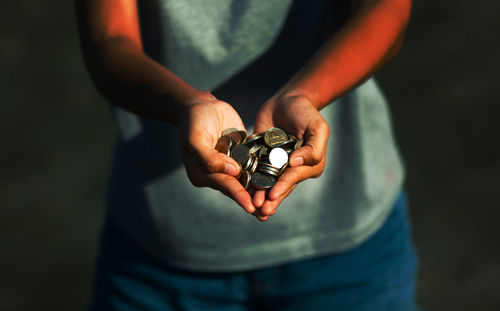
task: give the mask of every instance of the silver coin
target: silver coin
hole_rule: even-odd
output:
[[[280,171],[281,170],[277,169],[267,166],[261,166],[263,165],[259,166],[257,170],[260,172],[273,172],[273,176],[275,174],[278,174],[279,176]]]
[[[253,160],[252,165],[248,168],[250,169],[248,169],[251,174],[253,174],[255,172],[259,162],[259,158],[255,156],[253,156]]]
[[[255,144],[254,145],[250,147],[249,153],[251,154],[255,154],[259,151],[262,146],[262,145],[257,143]]]
[[[266,145],[272,148],[288,140],[288,136],[282,129],[276,128],[269,128],[264,134],[264,140],[266,144]]]
[[[288,156],[287,152],[283,149],[278,147],[279,148],[273,148],[269,153],[269,161],[272,166],[279,168],[283,167],[288,161]]]
[[[263,190],[264,189],[268,189],[272,187],[276,182],[276,178],[274,176],[256,172],[251,177],[251,182],[253,186],[257,189]]]
[[[280,171],[279,170],[277,171],[273,169],[268,168],[270,167],[260,166],[258,172],[270,175],[277,177],[281,176],[280,175]]]
[[[245,144],[248,144],[257,142],[261,139],[262,139],[264,135],[262,134],[253,134],[249,136],[248,136],[245,141]]]
[[[239,163],[242,168],[244,168],[247,164],[249,160],[250,156],[248,147],[244,145],[237,145],[231,150],[231,154],[230,155],[235,161]]]
[[[289,139],[281,143],[276,145],[275,148],[278,147],[285,149],[290,148],[294,148],[292,147],[296,144],[296,140]]]
[[[264,155],[260,157],[259,158],[260,164],[263,165],[267,165],[272,166],[269,161],[268,155]]]
[[[267,157],[269,149],[266,145],[262,145],[260,149],[259,148],[258,156],[261,157]]]
[[[258,171],[262,171],[265,170],[266,172],[271,171],[279,175],[280,169],[272,166],[272,165],[264,163],[260,163],[260,164],[257,169]]]
[[[245,165],[241,167],[244,169],[242,170],[248,170],[252,164],[253,158],[249,153],[249,155],[248,159]]]
[[[276,167],[271,164],[267,162],[261,161],[260,164],[260,166],[270,167],[268,168],[272,169],[277,170],[277,171],[281,169],[278,167]]]

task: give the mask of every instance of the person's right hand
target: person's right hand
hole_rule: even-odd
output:
[[[234,128],[245,130],[244,124],[236,111],[228,103],[218,100],[209,93],[203,92],[188,101],[188,106],[183,112],[179,123],[180,133],[180,147],[187,174],[192,184],[198,187],[209,187],[220,191],[235,201],[249,213],[256,212],[250,195],[239,182],[236,177],[240,174],[240,168],[237,162],[230,157],[216,150],[215,146],[221,134],[225,129]]]

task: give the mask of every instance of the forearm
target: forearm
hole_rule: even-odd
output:
[[[356,15],[337,33],[329,39],[309,62],[297,73],[289,83],[280,90],[277,96],[290,95],[303,95],[313,102],[319,110],[330,102],[356,86],[372,75],[396,54],[401,45],[405,29],[409,19],[411,0],[378,0],[364,5]]]
[[[75,5],[81,43],[84,59],[93,81],[100,93],[112,103],[145,117],[177,124],[180,115],[184,108],[190,104],[190,99],[200,96],[211,97],[209,93],[196,90],[164,67],[146,55],[143,51],[139,30],[137,11],[135,0],[122,1],[108,0],[76,0]]]
[[[97,88],[104,97],[112,103],[145,117],[168,122],[176,124],[181,112],[188,104],[189,99],[198,96],[200,92],[186,83],[160,64],[148,57],[133,43],[125,39],[115,38],[103,43],[98,49],[99,54],[87,61],[90,73]]]

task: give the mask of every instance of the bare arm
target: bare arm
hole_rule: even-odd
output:
[[[285,94],[294,95],[303,95],[313,102],[316,108],[320,109],[336,98],[353,88],[372,75],[396,55],[401,46],[407,24],[409,20],[411,5],[411,0],[364,0],[357,3],[358,11],[343,29],[329,39],[316,54],[314,58],[306,64],[282,90],[280,96]]]
[[[176,125],[180,128],[181,153],[188,176],[193,185],[200,187],[209,187],[219,190],[234,200],[248,212],[254,211],[250,196],[234,176],[239,174],[240,169],[237,163],[227,155],[217,152],[214,147],[222,131],[231,127],[245,130],[244,125],[236,111],[228,104],[215,98],[212,94],[195,89],[144,53],[140,35],[136,0],[75,0],[76,11],[83,53],[85,61],[96,87],[104,97],[114,104],[147,118],[169,122]]]
[[[325,166],[325,158],[329,133],[329,127],[318,111],[332,101],[358,85],[372,75],[392,58],[400,48],[410,14],[411,0],[361,0],[352,2],[359,8],[353,18],[324,44],[316,54],[295,76],[261,107],[256,119],[255,126],[256,132],[261,132],[270,127],[280,127],[305,139],[306,145],[294,152],[290,158],[290,166],[267,194],[262,191],[256,191],[253,196],[254,205],[261,208],[257,210],[259,219],[265,220],[274,213],[279,204],[288,196],[298,183],[306,179],[320,176]]]
[[[75,5],[81,43],[85,62],[96,87],[104,97],[112,103],[145,117],[177,124],[182,110],[186,107],[192,98],[201,97],[210,98],[210,95],[193,88],[167,69],[146,55],[143,50],[140,34],[136,0],[75,0]]]

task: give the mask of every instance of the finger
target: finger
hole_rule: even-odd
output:
[[[252,201],[254,205],[256,208],[260,208],[264,202],[265,200],[266,195],[266,191],[264,190],[255,190]]]
[[[268,220],[269,216],[265,215],[263,215],[261,209],[256,209],[256,210],[253,214],[259,221],[263,222],[267,220]]]
[[[288,195],[295,189],[297,185],[295,184],[290,187],[286,192],[277,199],[275,200],[266,200],[260,209],[262,215],[269,216],[274,215],[276,211],[277,208]]]
[[[329,134],[329,127],[325,120],[321,118],[312,119],[304,136],[306,145],[298,149],[293,152],[289,159],[291,168],[303,165],[312,166],[316,165],[320,163],[326,151]]]
[[[210,173],[224,173],[233,176],[238,176],[240,173],[240,167],[236,161],[230,157],[226,155],[215,150],[212,145],[205,143],[201,143],[203,144],[192,145],[192,151],[193,155],[197,158],[204,168]]]
[[[268,114],[264,114],[261,112],[260,111],[254,123],[254,129],[253,133],[256,134],[264,133],[266,130],[272,127],[273,127],[273,125],[268,117],[269,116]],[[264,116],[266,117],[261,117]]]
[[[268,193],[268,199],[272,201],[276,200],[288,191],[292,186],[297,184],[302,181],[312,176],[314,168],[309,167],[305,166],[289,168],[284,171],[284,172],[279,178],[275,185],[271,189]]]
[[[239,182],[236,178],[224,174],[218,173],[213,174],[209,174],[205,179],[205,185],[209,187],[220,191],[227,196],[233,199],[237,203],[246,211],[249,213],[254,213],[256,209],[252,203],[252,199],[249,194]]]
[[[250,195],[252,197],[256,190],[254,187],[250,186],[246,189],[247,191]]]

